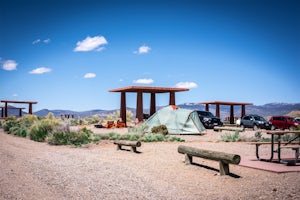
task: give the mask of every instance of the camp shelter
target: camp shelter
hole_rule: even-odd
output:
[[[178,108],[177,106],[171,106],[173,105],[162,108],[154,114],[145,122],[149,127],[146,132],[151,132],[152,127],[162,125],[166,125],[167,129],[170,134],[199,134],[206,129],[204,127],[200,120],[196,111]]]

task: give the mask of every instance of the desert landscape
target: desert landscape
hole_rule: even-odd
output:
[[[138,154],[126,150],[118,151],[111,140],[100,140],[98,145],[91,143],[81,147],[67,146],[56,146],[6,134],[1,128],[0,130],[0,199],[114,199],[300,199],[300,193],[300,179],[299,172],[276,173],[244,167],[239,165],[230,165],[230,175],[224,176],[219,175],[219,162],[194,157],[192,165],[185,165],[184,160],[184,155],[177,153],[177,147],[182,144],[205,149],[237,154],[242,157],[255,155],[255,146],[244,142],[221,142],[219,137],[227,132],[216,132],[207,129],[204,135],[195,135],[179,136],[186,142],[161,142],[143,143],[138,149]],[[250,130],[242,133],[250,137],[255,132]],[[90,127],[95,133],[107,130]],[[266,146],[262,150],[263,154],[268,154],[268,150]],[[119,133],[125,133],[127,129],[119,129]]]

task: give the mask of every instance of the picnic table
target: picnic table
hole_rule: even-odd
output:
[[[293,165],[297,163],[299,157],[300,141],[300,131],[296,130],[290,130],[288,131],[281,130],[277,131],[267,131],[266,133],[270,135],[271,135],[271,143],[267,142],[259,142],[255,143],[256,145],[256,156],[258,160],[262,161],[273,162],[277,162],[290,165]],[[285,148],[295,150],[295,158],[296,159],[291,162],[286,161],[282,159],[281,154],[281,150]],[[262,158],[260,158],[259,153],[259,146],[263,144],[270,144],[271,146],[271,151],[270,158],[266,159]],[[292,133],[296,135],[293,137],[288,141],[283,143],[281,137],[286,134],[289,134]],[[276,152],[278,156],[278,160],[274,160],[274,155]],[[299,144],[291,143],[297,140],[298,138],[299,140]],[[277,144],[277,149],[276,147]]]

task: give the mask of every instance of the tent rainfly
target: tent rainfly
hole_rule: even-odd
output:
[[[204,127],[200,120],[196,111],[178,108],[177,106],[171,106],[173,105],[162,108],[158,111],[149,118],[146,122],[146,123],[149,127],[147,131],[147,132],[151,132],[152,127],[162,125],[166,125],[167,129],[170,134],[199,134],[206,129]]]

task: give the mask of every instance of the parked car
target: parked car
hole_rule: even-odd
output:
[[[298,125],[300,124],[300,117],[296,117],[294,121],[299,124]]]
[[[253,128],[253,130],[257,130],[258,128],[271,130],[272,128],[272,123],[268,121],[262,117],[258,115],[246,115],[241,119],[240,124],[241,128]]]
[[[214,126],[222,126],[223,124],[219,117],[214,116],[211,112],[205,111],[197,111],[198,115],[200,119],[200,120],[204,126],[204,127],[209,129],[210,128],[214,128]]]
[[[272,123],[275,129],[287,129],[292,130],[298,126],[299,125],[296,121],[295,123],[295,119],[291,117],[287,116],[275,116],[271,117],[269,121]]]

